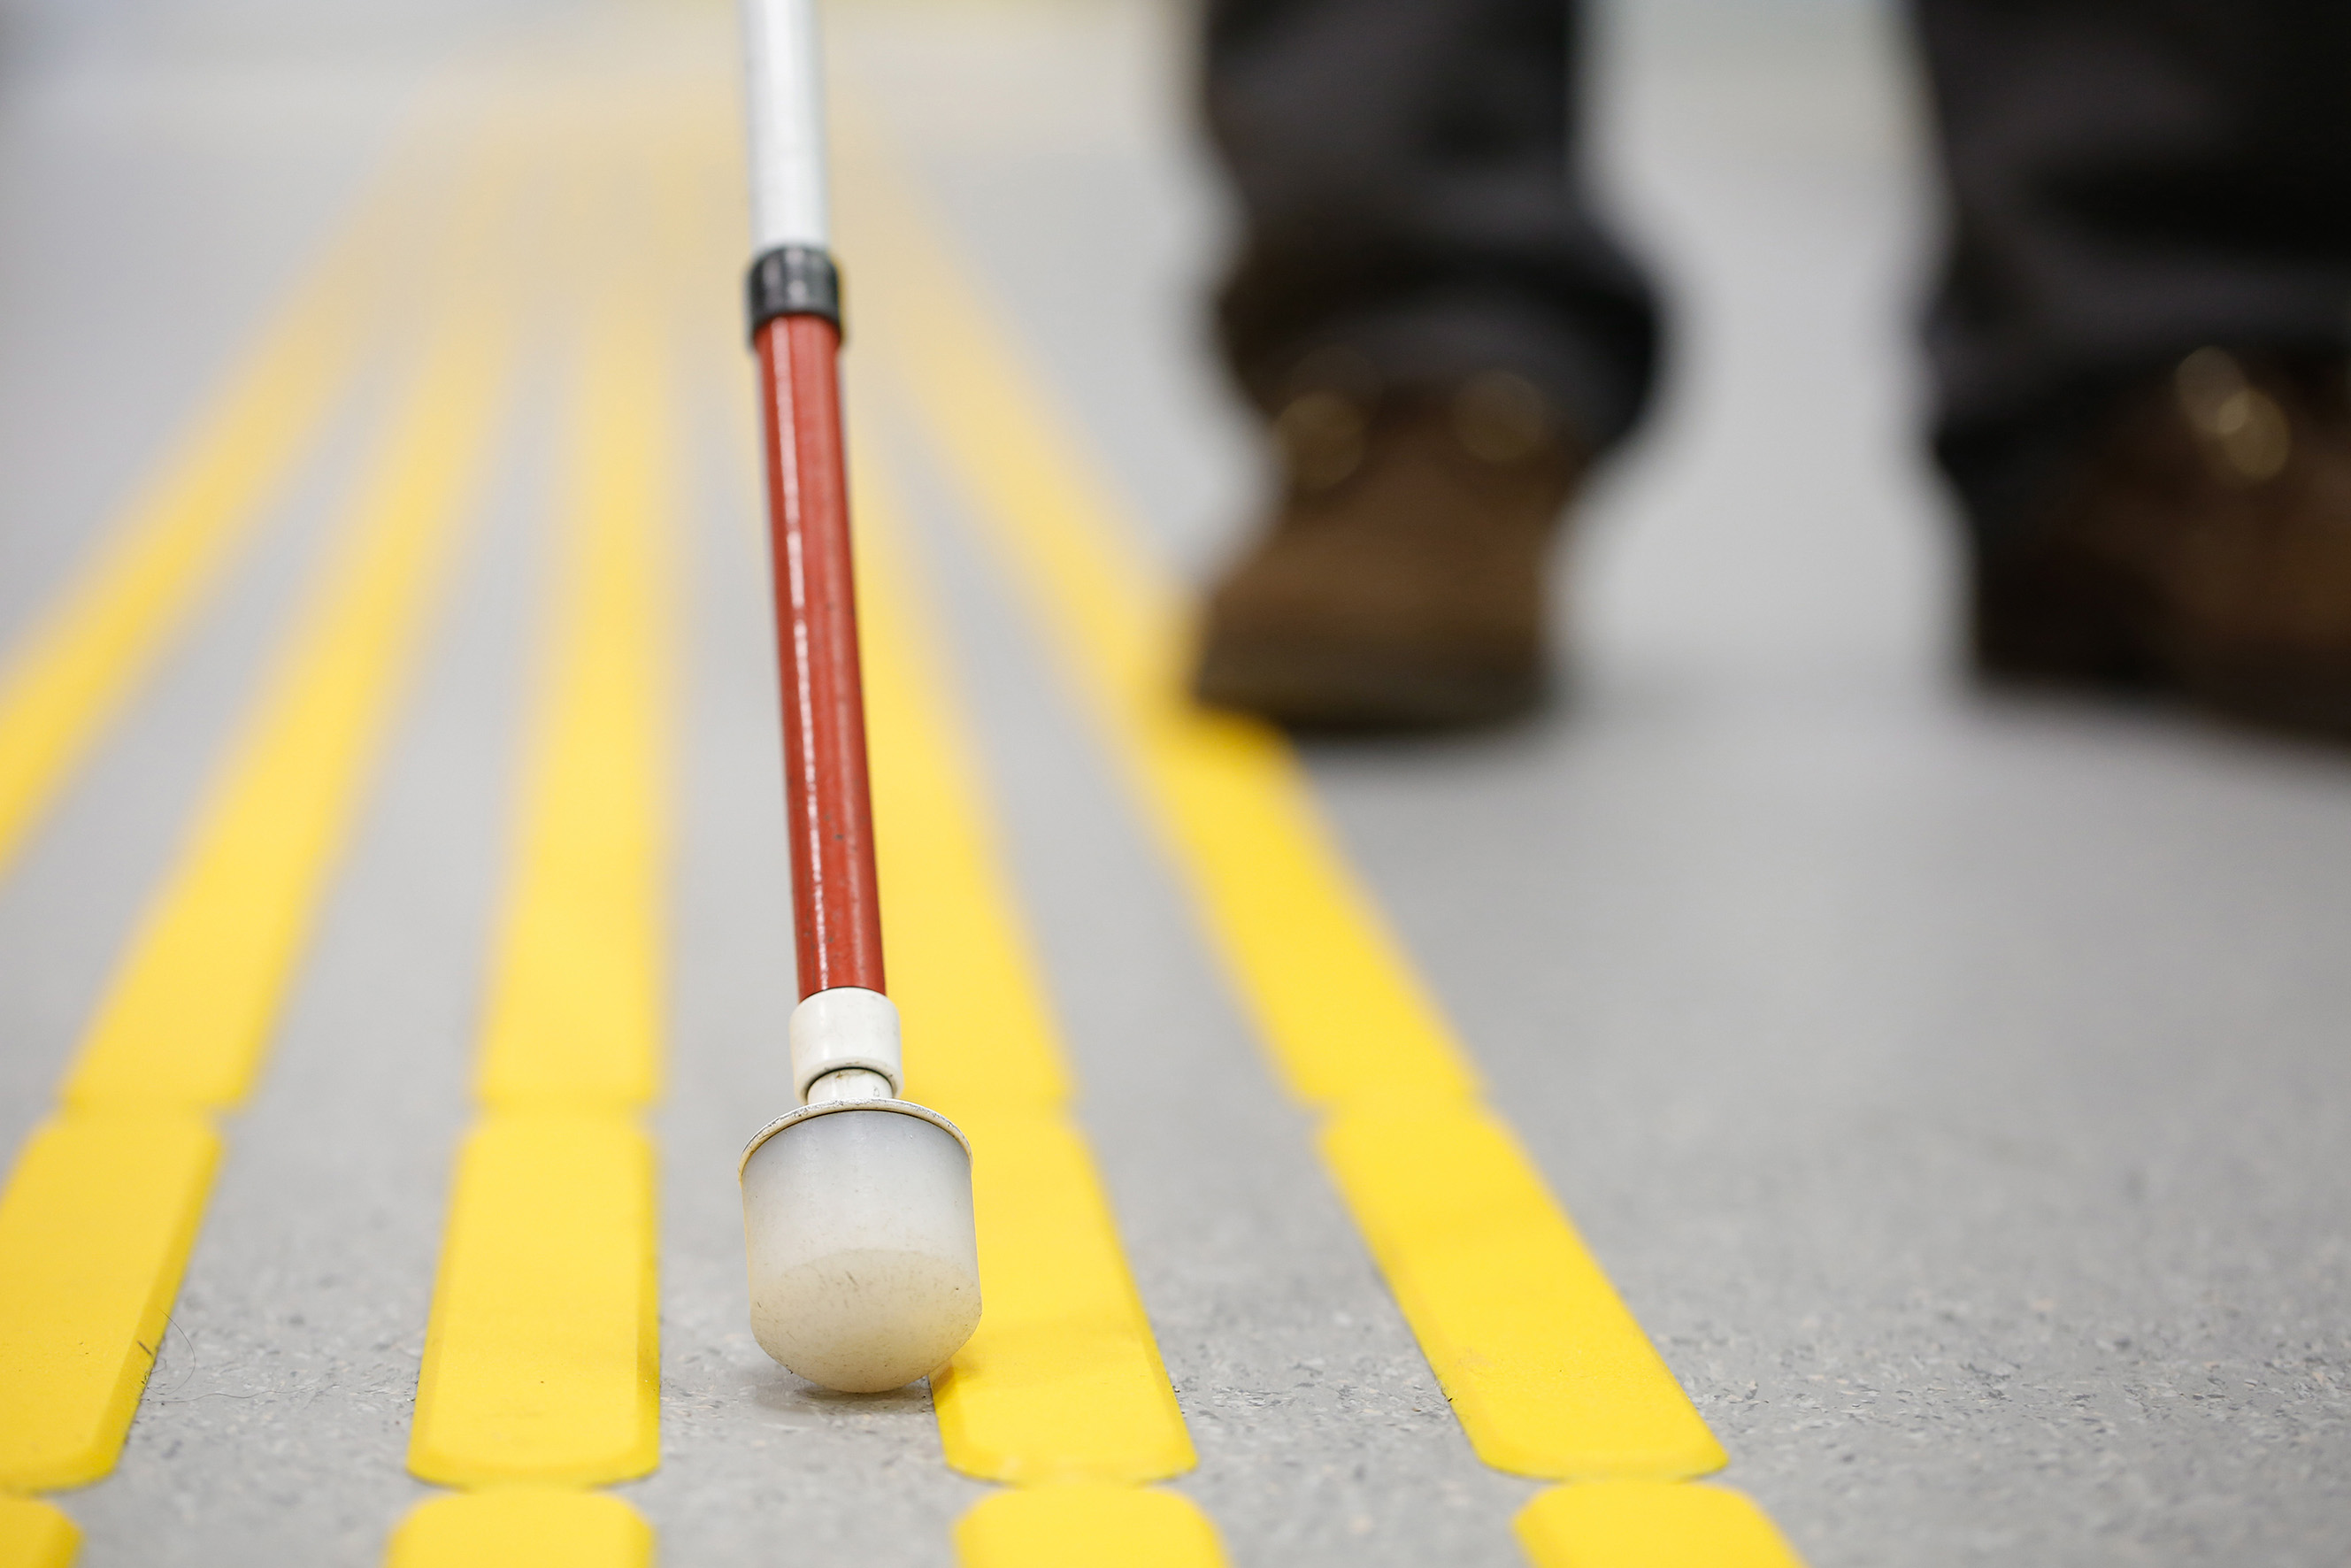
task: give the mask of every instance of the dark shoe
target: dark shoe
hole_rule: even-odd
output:
[[[1217,586],[1208,602],[1194,690],[1201,701],[1303,728],[1366,730],[1455,727],[1501,721],[1536,706],[1544,692],[1544,559],[1560,515],[1584,462],[1533,386],[1498,372],[1469,381],[1451,399],[1422,398],[1372,411],[1335,392],[1311,392],[1287,407],[1275,426],[1286,472],[1286,495],[1269,530]]]
[[[1973,632],[1976,664],[1988,676],[2170,688],[2232,716],[2302,729],[2351,734],[2351,392],[2342,362],[2285,364],[2205,349],[2189,357],[2167,381],[2132,394],[2049,519],[2027,541],[1980,553],[1975,564]]]

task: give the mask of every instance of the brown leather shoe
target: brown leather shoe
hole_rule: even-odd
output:
[[[1980,555],[1975,564],[1973,629],[1976,664],[1989,676],[2173,688],[2228,715],[2302,729],[2351,735],[2351,392],[2344,364],[2262,361],[2209,348],[2187,357],[2172,376],[2126,399],[2108,432],[2041,531],[2027,543]]]
[[[1534,387],[1516,376],[1495,371],[1468,381],[1452,397],[1398,400],[1375,411],[1335,391],[1309,392],[1285,408],[1274,430],[1286,470],[1286,494],[1268,531],[1223,578],[1208,602],[1194,690],[1203,703],[1259,714],[1293,727],[1362,730],[1456,727],[1499,721],[1534,707],[1544,691],[1544,559],[1559,515],[1585,463]]]

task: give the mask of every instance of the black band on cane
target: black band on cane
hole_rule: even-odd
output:
[[[750,334],[755,338],[767,322],[781,316],[820,316],[839,328],[841,324],[839,272],[828,253],[820,247],[786,245],[761,254],[750,267],[746,280]]]

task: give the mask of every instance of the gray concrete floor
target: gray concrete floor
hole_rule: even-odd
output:
[[[1661,0],[1605,14],[1597,155],[1677,304],[1676,376],[1656,419],[1580,517],[1564,580],[1573,698],[1536,727],[1479,742],[1317,747],[1310,761],[1344,838],[1589,1240],[1733,1455],[1732,1469],[1814,1564],[2336,1563],[2351,1553],[2350,1058],[2338,1037],[2351,1009],[2351,758],[2140,711],[1981,698],[1949,674],[1948,517],[1917,455],[1907,318],[1929,223],[1900,42],[1878,11],[1828,0]],[[120,1469],[68,1500],[91,1563],[368,1563],[418,1487],[400,1468],[508,797],[549,458],[544,413],[521,423],[427,670],[289,1006],[271,1073],[231,1132],[231,1158]],[[1516,1562],[1507,1518],[1533,1488],[1476,1464],[1217,978],[1186,911],[999,581],[953,523],[961,500],[881,405],[875,421],[921,534],[1128,1249],[1202,1456],[1186,1479],[1243,1565]],[[311,10],[258,0],[16,8],[0,48],[0,638],[20,629],[324,234],[434,68],[562,24],[545,5]],[[981,1489],[945,1471],[924,1398],[828,1398],[767,1364],[745,1327],[731,1165],[789,998],[766,652],[726,389],[711,386],[690,460],[693,592],[664,1165],[663,1470],[625,1491],[660,1529],[667,1563],[946,1563],[946,1524]],[[1224,220],[1185,122],[1181,7],[1107,1],[866,4],[835,7],[841,79],[895,136],[1140,515],[1185,570],[1205,572],[1246,517],[1258,459],[1204,356],[1197,300]],[[355,420],[298,483],[253,554],[0,886],[0,1133],[13,1144],[36,1117],[293,594],[357,442]],[[719,17],[692,7],[635,23],[705,31]],[[169,287],[155,287],[155,224],[171,232]]]

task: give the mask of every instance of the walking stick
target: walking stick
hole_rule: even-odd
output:
[[[760,392],[774,581],[799,1001],[789,1020],[789,1054],[799,1105],[753,1137],[740,1163],[753,1328],[760,1346],[794,1373],[832,1388],[862,1393],[898,1387],[945,1363],[977,1324],[980,1302],[967,1140],[943,1115],[903,1099],[898,1015],[885,990],[868,779],[837,361],[841,340],[839,277],[829,253],[820,68],[813,0],[743,0],[755,254],[747,287]]]

